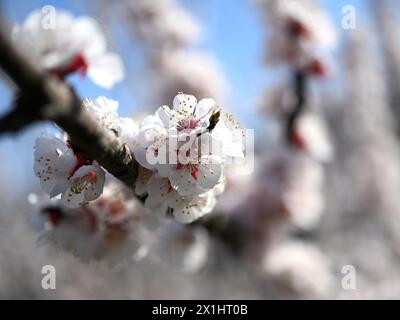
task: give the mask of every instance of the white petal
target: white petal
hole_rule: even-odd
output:
[[[134,149],[134,147],[137,141],[138,133],[139,133],[139,129],[136,123],[133,119],[129,118],[119,118],[119,124],[118,135],[122,142],[126,144],[132,152]]]
[[[135,184],[135,194],[141,196],[147,193],[147,185],[149,180],[153,174],[153,172],[141,166],[139,168],[138,177]]]
[[[121,58],[117,54],[111,53],[107,53],[94,58],[89,61],[88,75],[92,80],[96,84],[107,89],[112,88],[114,84],[121,81],[124,77],[124,69],[123,64]]]
[[[180,169],[176,169],[172,171],[171,172],[169,178],[171,186],[177,191],[180,195],[185,196],[191,195],[195,193],[197,189],[197,183],[196,181],[188,169],[184,168]]]
[[[179,120],[179,118],[175,111],[171,109],[167,106],[163,106],[159,108],[158,108],[155,113],[159,118],[165,128],[169,128],[174,127],[176,126]]]
[[[174,110],[181,113],[181,112],[189,114],[193,114],[194,111],[197,103],[197,99],[192,95],[186,95],[188,94],[179,94],[174,97],[173,104]]]
[[[200,186],[205,189],[211,189],[221,181],[222,174],[223,170],[222,171],[223,166],[219,161],[215,160],[214,161],[215,157],[206,157],[208,158],[203,157],[200,164],[198,166],[198,176],[197,180]],[[204,159],[208,159],[205,162]]]
[[[34,156],[35,156],[35,160],[34,169],[35,175],[39,178],[42,189],[52,197],[64,191],[67,187],[68,176],[76,164],[76,159],[73,153],[72,149],[68,148],[64,141],[55,137],[47,135],[45,135],[36,139]]]
[[[211,191],[207,193],[202,195],[197,196],[189,202],[182,206],[178,208],[174,208],[173,214],[175,219],[180,223],[187,224],[192,222],[211,212],[215,208],[216,201],[215,197]]]
[[[85,56],[89,58],[104,53],[106,49],[106,41],[100,26],[96,20],[90,17],[84,16],[75,19],[73,25],[73,30],[71,30],[71,38],[76,42],[83,48],[83,52]]]
[[[98,165],[94,164],[95,165],[84,166],[78,169],[75,173],[70,179],[70,185],[68,189],[62,193],[62,201],[66,206],[71,207],[77,207],[82,205],[89,201],[94,200],[102,194],[105,181],[105,173],[103,169]]]
[[[195,114],[196,118],[198,119],[203,118],[207,118],[208,120],[211,116],[214,109],[216,105],[214,100],[212,99],[206,98],[208,99],[204,99],[200,100],[196,107]]]

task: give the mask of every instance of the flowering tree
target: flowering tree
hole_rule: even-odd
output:
[[[22,24],[11,27],[4,22],[0,34],[0,63],[14,96],[11,109],[0,118],[0,133],[16,133],[37,122],[48,121],[56,125],[55,132],[44,132],[37,136],[33,148],[33,174],[43,190],[29,193],[29,228],[34,231],[38,244],[57,249],[90,265],[107,265],[99,278],[111,277],[112,269],[127,273],[118,281],[119,294],[128,294],[130,288],[122,289],[132,278],[150,297],[155,296],[145,283],[167,278],[161,271],[164,265],[185,274],[204,272],[214,262],[219,270],[207,275],[207,281],[215,283],[212,296],[238,297],[237,288],[251,284],[247,296],[298,298],[352,297],[358,295],[341,291],[337,271],[346,263],[365,265],[360,277],[361,287],[381,276],[379,267],[359,253],[363,264],[342,249],[347,245],[361,248],[377,246],[365,222],[359,221],[355,214],[380,226],[390,241],[378,257],[397,256],[399,203],[393,190],[399,189],[400,175],[395,121],[397,94],[395,87],[398,66],[394,41],[385,41],[382,52],[389,71],[386,78],[379,66],[379,53],[371,44],[374,35],[369,31],[353,33],[346,43],[345,94],[327,98],[320,89],[326,80],[341,71],[331,52],[337,48],[338,35],[328,16],[314,0],[259,0],[251,3],[259,14],[266,37],[263,63],[282,76],[259,96],[259,111],[270,131],[251,132],[243,127],[229,111],[226,78],[211,55],[198,45],[204,31],[201,25],[178,0],[128,1],[119,3],[119,15],[124,17],[129,37],[144,53],[143,67],[149,76],[141,79],[151,90],[146,113],[122,118],[118,110],[121,103],[106,96],[87,98],[83,86],[73,85],[72,77],[88,78],[92,85],[108,90],[125,81],[129,71],[118,50],[112,47],[101,23],[88,16],[75,16],[61,9],[54,11],[54,19],[46,20],[39,9],[29,13]],[[386,38],[393,37],[394,20],[387,20],[387,6],[378,2],[376,19]],[[169,274],[178,297],[187,298],[186,278]],[[88,271],[79,279],[96,292],[94,271]],[[140,270],[140,276],[131,278],[125,270]],[[382,288],[390,292],[390,282],[382,279]],[[194,290],[204,285],[204,278],[199,277]],[[101,6],[106,10],[115,10],[108,1]],[[362,241],[355,246],[353,230]],[[166,288],[161,297],[171,297]],[[249,173],[248,160],[255,162]],[[220,274],[231,274],[229,282]],[[357,227],[344,232],[353,222]]]

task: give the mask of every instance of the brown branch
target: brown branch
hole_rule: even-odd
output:
[[[292,142],[292,135],[298,118],[305,108],[306,104],[307,76],[305,72],[300,70],[295,72],[294,73],[293,86],[296,99],[296,102],[293,109],[289,114],[287,118],[286,129],[287,140],[290,145]]]
[[[68,133],[74,148],[84,152],[87,157],[95,160],[109,172],[126,184],[131,187],[137,178],[138,166],[132,154],[112,132],[101,127],[82,106],[81,101],[69,85],[49,74],[42,72],[16,50],[4,31],[8,29],[3,27],[0,31],[0,66],[3,70],[15,84],[19,90],[15,108],[3,117],[0,121],[0,133],[9,132],[15,132],[38,120],[50,120],[54,122]]]

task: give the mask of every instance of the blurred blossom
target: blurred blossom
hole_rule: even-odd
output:
[[[269,33],[267,56],[266,60],[269,64],[279,62],[288,63],[294,68],[303,70],[314,75],[326,75],[331,73],[332,67],[330,61],[329,52],[336,46],[336,33],[328,17],[315,2],[306,0],[261,0],[257,2],[264,11],[265,17],[265,22],[268,27]]]
[[[289,241],[291,242],[278,243],[271,246],[268,250],[265,256],[261,272],[264,272],[267,280],[271,279],[272,283],[277,286],[279,291],[292,298],[321,298],[329,296],[332,290],[334,282],[333,276],[330,270],[329,260],[319,249],[312,245],[298,241]]]
[[[112,183],[107,185],[102,196],[89,204],[73,209],[65,207],[58,199],[44,200],[37,196],[30,195],[29,199],[33,206],[33,210],[29,218],[30,224],[39,235],[38,242],[42,244],[50,243],[56,247],[70,252],[86,262],[104,260],[108,263],[114,264],[124,260],[129,260],[138,249],[143,245],[140,238],[142,225],[141,224],[144,211],[136,200],[127,200],[118,185]]]
[[[175,0],[156,0],[152,1],[140,0],[132,0],[127,2],[129,13],[131,18],[131,22],[134,26],[138,34],[150,49],[156,51],[171,50],[193,44],[199,40],[201,35],[201,30],[196,20]]]
[[[226,104],[226,83],[222,72],[217,64],[210,55],[193,48],[200,41],[202,31],[196,19],[177,0],[167,0],[141,1],[128,1],[127,5],[134,31],[139,34],[143,46],[149,53],[152,69],[155,75],[155,82],[159,93],[155,98],[156,102],[160,103],[171,100],[179,92],[189,92],[200,98],[212,97],[222,105]]]
[[[35,10],[26,19],[23,25],[14,27],[12,35],[14,42],[23,55],[29,52],[29,58],[45,70],[50,72],[62,78],[73,73],[78,73],[89,76],[93,82],[102,87],[109,89],[116,83],[121,81],[124,76],[124,70],[122,62],[120,58],[117,54],[107,51],[106,40],[102,32],[99,24],[92,18],[83,16],[83,17],[74,18],[69,12],[60,10],[56,12],[55,21],[55,28],[44,29],[42,23],[44,18],[40,10]]]
[[[168,221],[159,231],[157,234],[157,240],[155,244],[154,252],[157,258],[168,264],[170,268],[175,268],[179,271],[191,274],[200,271],[206,264],[208,260],[209,250],[209,237],[207,231],[200,227],[194,227],[188,228],[173,221]]]
[[[283,147],[272,150],[266,156],[262,163],[263,168],[259,174],[259,188],[266,197],[265,201],[276,203],[275,207],[280,208],[281,212],[282,218],[286,218],[297,227],[308,230],[314,228],[318,223],[324,208],[324,201],[321,191],[323,184],[323,172],[321,166],[300,151],[293,150],[292,148]]]
[[[162,86],[160,95],[165,101],[169,101],[178,92],[189,92],[200,98],[213,97],[220,105],[224,106],[226,102],[225,96],[226,90],[226,85],[220,69],[213,58],[205,53],[201,52],[191,51],[187,52],[182,50],[177,51],[169,51],[162,53],[155,62],[155,66],[159,73],[161,79],[165,79],[165,83]]]

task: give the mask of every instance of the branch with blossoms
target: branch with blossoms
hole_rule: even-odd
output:
[[[41,211],[45,216],[58,242],[71,244],[69,239],[56,237],[59,226],[75,230],[70,238],[79,239],[76,234],[80,229],[76,225],[83,225],[85,229],[108,230],[113,233],[116,227],[125,231],[130,223],[138,224],[139,219],[125,219],[127,211],[138,207],[126,205],[132,197],[115,196],[120,192],[109,192],[108,172],[124,183],[153,215],[161,217],[171,214],[179,222],[185,224],[190,223],[213,211],[219,194],[224,190],[224,168],[231,159],[243,156],[243,132],[237,122],[211,99],[198,100],[192,95],[178,93],[174,99],[172,107],[163,106],[144,119],[139,127],[133,119],[120,117],[117,112],[118,102],[102,97],[81,100],[66,80],[72,74],[87,75],[93,82],[105,88],[109,88],[122,79],[124,72],[122,63],[117,55],[108,51],[104,37],[97,22],[87,17],[74,18],[67,12],[57,11],[56,25],[49,29],[43,28],[41,12],[35,11],[26,20],[23,25],[14,27],[11,38],[2,33],[0,37],[0,66],[15,84],[17,89],[14,109],[0,119],[0,133],[16,132],[37,121],[50,120],[62,129],[61,136],[43,134],[36,139],[34,172],[44,192],[50,196],[50,203],[44,201]],[[213,221],[205,227],[217,234],[221,231],[220,224]],[[167,159],[157,162],[148,161],[163,156],[176,158],[175,163]],[[112,216],[117,213],[121,216],[116,225]],[[25,56],[27,47],[31,48],[29,57]],[[41,222],[40,231],[48,235]],[[107,195],[102,195],[105,188]]]
[[[17,50],[7,36],[1,31],[0,36],[0,66],[18,88],[14,109],[0,119],[0,133],[15,132],[37,121],[44,120],[51,120],[68,133],[71,146],[83,153],[87,159],[95,159],[112,174],[126,184],[132,186],[137,176],[137,164],[133,156],[120,140],[110,132],[104,130],[82,106],[81,101],[70,86],[60,79],[37,68]]]

